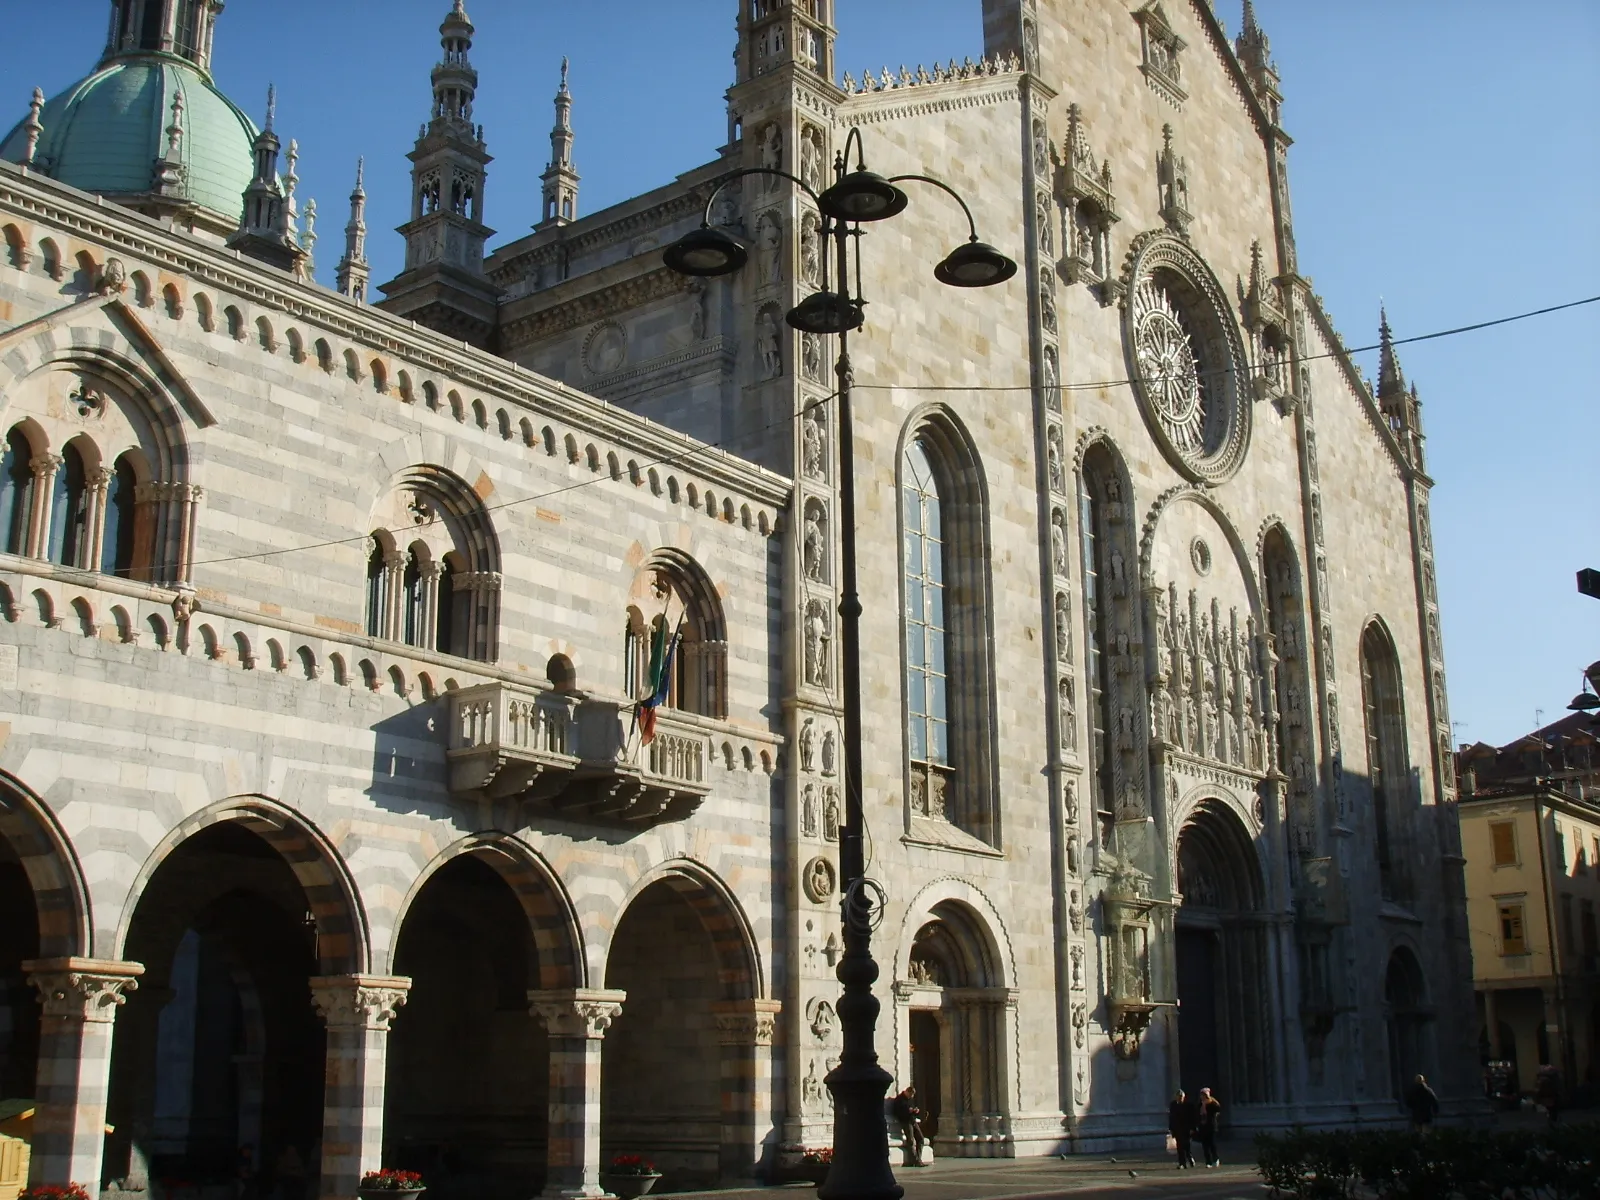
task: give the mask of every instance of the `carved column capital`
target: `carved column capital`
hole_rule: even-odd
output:
[[[725,1045],[770,1046],[773,1041],[777,1016],[783,1007],[781,1001],[761,999],[743,999],[713,1002],[711,1007],[718,1032],[719,1043]]]
[[[126,993],[137,989],[137,977],[144,973],[144,965],[134,962],[71,957],[25,961],[21,965],[31,983],[39,990],[45,1016],[108,1024],[114,1020],[116,1009],[126,1002]]]
[[[64,461],[62,456],[49,453],[43,453],[32,457],[29,461],[29,465],[35,477],[46,479],[53,477]]]
[[[330,1029],[362,1029],[386,1031],[399,1008],[405,1003],[412,981],[407,977],[390,977],[353,974],[349,975],[313,977],[310,981],[313,1003]]]
[[[550,1036],[590,1040],[601,1040],[620,1011],[626,998],[626,991],[591,989],[561,989],[557,990],[531,990],[527,993],[531,1013],[543,1023]]]

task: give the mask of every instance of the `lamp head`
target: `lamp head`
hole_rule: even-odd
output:
[[[974,240],[952,251],[934,270],[935,277],[942,283],[958,287],[986,287],[1001,283],[1015,275],[1018,269],[1017,263],[988,244]]]
[[[869,222],[894,217],[906,208],[908,199],[905,193],[881,175],[863,168],[848,174],[824,191],[818,199],[819,205],[825,214],[837,220],[853,222]]]
[[[668,268],[679,274],[694,277],[712,277],[730,274],[745,266],[749,253],[742,243],[722,229],[704,226],[689,232],[666,248],[663,253],[663,261]]]
[[[1579,712],[1591,712],[1600,708],[1600,697],[1589,691],[1585,690],[1577,693],[1567,707],[1570,711]]]
[[[861,304],[837,293],[829,292],[816,292],[807,297],[787,313],[785,319],[790,326],[804,332],[819,334],[835,334],[845,330],[859,329],[864,322],[864,314]]]

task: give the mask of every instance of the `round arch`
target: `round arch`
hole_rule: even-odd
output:
[[[1152,504],[1142,527],[1139,548],[1140,586],[1153,586],[1153,560],[1157,534],[1163,515],[1178,503],[1189,500],[1207,513],[1223,533],[1234,556],[1236,566],[1243,583],[1252,615],[1259,619],[1262,610],[1261,595],[1255,562],[1239,534],[1237,525],[1210,491],[1190,484],[1178,484],[1160,494]]]
[[[766,998],[766,985],[758,947],[748,916],[731,890],[710,868],[687,857],[666,860],[639,878],[618,907],[610,930],[612,940],[624,917],[641,895],[656,884],[664,884],[692,908],[711,941],[718,967],[720,999],[729,1000]],[[604,949],[608,960],[611,948],[609,943]]]
[[[430,860],[411,885],[393,918],[393,929],[401,929],[419,894],[440,869],[458,858],[471,857],[490,867],[508,885],[528,919],[535,952],[539,989],[570,989],[587,987],[589,978],[580,925],[571,898],[556,872],[533,847],[512,835],[492,830],[463,837]],[[392,945],[387,954],[392,959]]]
[[[1012,946],[1003,921],[988,896],[964,879],[948,876],[930,882],[921,889],[907,907],[894,951],[893,974],[894,979],[908,979],[917,935],[930,921],[944,919],[956,933],[968,966],[979,968],[982,978],[973,980],[973,986],[1014,987],[1017,976]]]
[[[371,947],[368,923],[358,890],[341,855],[326,836],[301,814],[277,801],[257,794],[227,798],[195,813],[174,827],[152,852],[132,882],[115,934],[114,951],[119,956],[126,944],[135,913],[148,884],[167,857],[185,841],[206,828],[226,822],[234,822],[263,840],[284,859],[302,888],[316,926],[319,966],[323,974],[363,974],[370,970]]]
[[[0,834],[17,857],[28,880],[37,913],[40,957],[96,957],[89,896],[79,862],[67,835],[54,814],[35,793],[9,772],[0,771]]]

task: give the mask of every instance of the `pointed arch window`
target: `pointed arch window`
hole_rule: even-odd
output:
[[[638,605],[628,608],[625,624],[623,662],[625,691],[637,701],[649,696],[654,653],[658,638],[665,648],[678,638],[667,673],[664,707],[716,718],[727,717],[727,647],[725,621],[715,588],[698,563],[678,553],[662,551],[650,564],[652,597],[643,610]]]
[[[1364,735],[1372,799],[1373,845],[1383,898],[1399,901],[1405,899],[1404,873],[1401,853],[1403,802],[1409,790],[1409,760],[1405,738],[1403,701],[1397,656],[1392,640],[1379,622],[1375,621],[1364,630],[1361,641],[1361,675]]]
[[[999,845],[999,822],[994,779],[992,645],[985,489],[980,465],[967,435],[951,414],[936,410],[905,440],[899,465],[901,556],[903,687],[908,835],[951,845],[961,842],[944,827],[952,826],[988,846]]]
[[[20,428],[13,428],[7,436],[3,458],[0,462],[0,534],[4,539],[4,550],[15,555],[27,553],[28,530],[33,504],[33,475],[30,463],[32,456],[31,446]]]
[[[907,739],[912,763],[930,770],[947,770],[950,766],[948,688],[948,659],[941,504],[937,484],[923,444],[915,440],[905,450],[902,489],[905,531],[903,560],[906,639]]]

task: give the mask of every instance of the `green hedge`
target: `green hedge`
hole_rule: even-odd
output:
[[[1297,1128],[1287,1134],[1259,1134],[1256,1139],[1259,1172],[1272,1191],[1311,1200],[1340,1200],[1357,1195],[1358,1184],[1385,1200],[1592,1200],[1600,1195],[1600,1125],[1585,1123],[1560,1124],[1546,1129],[1496,1131],[1437,1127],[1424,1130],[1312,1131]]]

